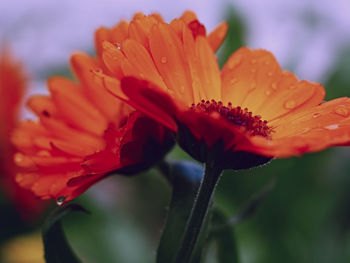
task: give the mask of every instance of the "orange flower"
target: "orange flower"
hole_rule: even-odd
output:
[[[220,72],[214,53],[218,45],[213,46],[211,39],[216,39],[216,43],[220,43],[223,37],[223,30],[217,30],[208,37],[205,29],[191,12],[184,15],[192,15],[188,20],[176,19],[169,24],[159,21],[150,27],[145,21],[150,18],[136,18],[131,22],[140,26],[139,32],[144,31],[142,40],[130,35],[124,34],[115,45],[116,36],[113,43],[105,42],[100,52],[106,66],[118,77],[121,73],[127,77],[121,80],[121,85],[117,85],[107,76],[103,77],[105,86],[110,92],[177,133],[178,142],[187,152],[200,161],[206,162],[214,158],[214,162],[222,168],[243,169],[264,163],[274,157],[283,157],[296,156],[306,152],[318,151],[334,145],[347,145],[350,141],[350,98],[342,98],[323,103],[325,92],[320,84],[297,79],[292,73],[282,70],[272,54],[264,50],[254,50],[244,47],[235,52]]]
[[[83,54],[76,54],[72,56],[71,63],[73,70],[79,81],[78,83],[64,77],[53,77],[47,81],[51,96],[35,96],[28,100],[27,106],[39,117],[39,121],[23,121],[13,135],[13,141],[20,152],[15,155],[15,163],[22,168],[22,172],[17,175],[16,180],[23,187],[31,190],[43,199],[56,198],[59,205],[76,197],[99,180],[105,177],[107,173],[115,172],[127,174],[132,174],[149,167],[163,157],[173,145],[173,140],[169,131],[151,119],[134,110],[128,105],[112,96],[98,83],[94,83],[95,76],[93,72],[105,70],[98,59],[95,59]]]
[[[18,186],[15,181],[16,168],[12,157],[15,151],[14,147],[10,142],[10,134],[17,124],[19,112],[20,104],[22,97],[27,85],[27,80],[20,65],[13,60],[7,49],[2,49],[0,53],[0,185],[2,189],[13,202],[23,217],[29,218],[34,216],[38,213],[42,211],[43,203],[39,202],[32,193]]]

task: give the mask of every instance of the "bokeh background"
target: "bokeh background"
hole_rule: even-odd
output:
[[[93,54],[93,32],[99,25],[112,26],[122,19],[130,19],[134,12],[160,12],[168,21],[188,9],[195,11],[202,22],[210,30],[223,19],[229,22],[228,36],[218,54],[220,65],[224,63],[229,55],[242,45],[270,50],[274,53],[283,68],[296,73],[298,77],[323,83],[326,88],[327,100],[342,96],[350,96],[350,2],[346,0],[239,0],[235,1],[193,0],[162,1],[158,0],[145,1],[137,0],[122,1],[110,0],[57,1],[35,0],[0,0],[0,43],[8,45],[18,60],[22,62],[30,76],[29,95],[35,93],[45,93],[45,79],[52,75],[69,75],[69,57],[74,51],[79,50]],[[274,187],[251,217],[235,226],[236,239],[241,263],[299,262],[336,263],[350,263],[350,148],[338,147],[321,152],[283,160],[274,160],[262,168],[238,172],[227,171],[218,185],[215,202],[228,216],[234,216],[249,198],[274,179]],[[171,190],[167,183],[155,169],[131,178],[117,176],[110,177],[92,188],[75,201],[90,210],[92,215],[73,214],[64,219],[64,228],[72,245],[84,262],[149,263],[153,262],[171,194]],[[0,189],[0,262],[11,263],[43,263],[40,236],[40,228],[48,212],[54,208],[55,204],[49,205],[42,215],[30,220],[22,217]],[[179,148],[169,154],[168,158],[189,159]],[[33,117],[30,113],[23,109],[22,118]]]

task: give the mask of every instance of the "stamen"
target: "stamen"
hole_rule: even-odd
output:
[[[261,120],[261,116],[257,115],[253,115],[251,111],[250,113],[247,108],[242,109],[240,106],[232,107],[232,103],[229,102],[225,107],[221,101],[217,102],[214,100],[209,101],[201,100],[201,102],[196,105],[192,103],[191,110],[198,112],[204,112],[210,114],[216,112],[222,117],[236,126],[243,128],[249,135],[253,136],[258,135],[266,137],[270,137],[272,130],[267,124],[267,120]]]

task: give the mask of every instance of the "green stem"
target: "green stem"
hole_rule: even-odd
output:
[[[159,161],[155,167],[165,178],[168,182],[168,183],[172,184],[173,179],[172,176],[171,171],[171,167],[168,162],[164,159],[160,161]]]
[[[176,258],[176,263],[186,263],[190,262],[191,258],[201,230],[204,222],[208,213],[208,209],[215,192],[215,188],[222,172],[222,170],[214,165],[211,165],[207,163],[205,169],[204,176],[199,189],[197,197],[195,201],[188,221],[180,248]]]

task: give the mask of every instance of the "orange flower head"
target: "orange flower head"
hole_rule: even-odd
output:
[[[119,34],[122,24],[112,30],[115,34],[113,39],[106,37],[100,50],[100,56],[105,64],[114,74],[114,79],[124,75],[120,85],[114,85],[111,76],[100,76],[105,82],[105,87],[113,94],[175,132],[179,143],[192,157],[204,162],[213,161],[222,168],[242,169],[262,164],[275,157],[280,158],[300,155],[307,152],[313,152],[337,145],[347,145],[350,141],[350,98],[341,98],[324,103],[325,90],[320,84],[298,79],[295,75],[287,71],[283,71],[272,54],[265,50],[252,50],[243,46],[231,56],[221,71],[218,66],[215,51],[223,40],[227,28],[226,24],[222,24],[208,36],[204,27],[192,12],[186,12],[180,19],[176,19],[168,24],[161,20],[154,19],[153,23],[146,23],[152,17],[136,16],[129,25],[129,33]],[[130,34],[132,25],[139,25],[135,34]]]
[[[23,187],[29,189],[42,199],[55,198],[60,205],[78,196],[91,186],[112,172],[127,174],[133,174],[148,168],[162,158],[174,144],[170,131],[150,118],[111,95],[104,88],[99,78],[96,81],[96,72],[105,73],[109,72],[101,63],[100,58],[93,58],[83,54],[74,54],[71,59],[71,65],[78,81],[74,81],[63,77],[53,77],[48,80],[49,96],[38,95],[29,99],[26,105],[39,117],[37,121],[23,121],[12,135],[13,142],[19,150],[14,157],[16,163],[21,169],[16,178],[17,182]]]
[[[4,48],[0,51],[0,186],[5,193],[17,208],[19,212],[24,218],[29,219],[33,218],[41,212],[44,204],[38,200],[30,191],[23,189],[16,184],[15,179],[15,175],[17,170],[13,161],[12,155],[14,154],[15,150],[10,141],[10,135],[18,121],[20,105],[21,101],[27,85],[27,78],[24,73],[22,68],[12,57],[8,49]]]

